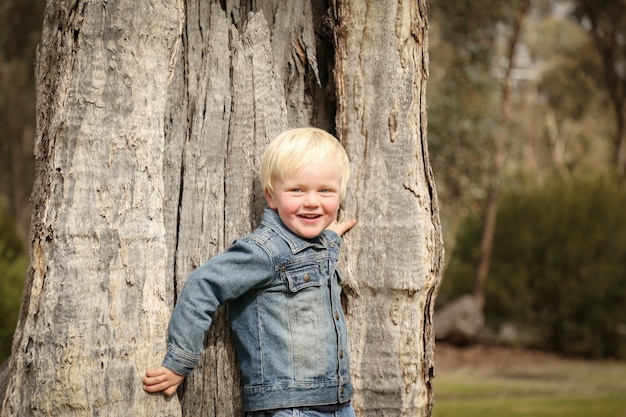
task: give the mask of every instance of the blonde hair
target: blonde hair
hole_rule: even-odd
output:
[[[268,191],[273,195],[273,185],[275,180],[289,177],[306,165],[324,160],[333,162],[337,167],[339,178],[339,194],[342,200],[345,195],[350,171],[348,156],[345,150],[336,138],[322,129],[314,128],[297,128],[283,132],[270,142],[262,158],[260,168],[260,179],[264,192]]]

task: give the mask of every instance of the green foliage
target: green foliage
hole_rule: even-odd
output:
[[[497,127],[497,96],[499,84],[492,75],[492,62],[496,54],[495,47],[498,37],[497,28],[503,17],[504,2],[497,7],[486,7],[480,2],[434,2],[431,9],[431,20],[437,24],[439,37],[431,39],[431,65],[435,73],[428,88],[429,116],[429,145],[433,159],[432,164],[441,186],[452,198],[463,198],[473,194],[480,194],[484,188],[482,177],[489,166],[489,150],[494,131]],[[440,68],[441,76],[436,72]]]
[[[443,202],[442,211],[450,210],[450,216],[454,216],[470,207],[475,210],[482,204],[498,173],[494,171],[494,155],[497,151],[497,138],[506,127],[502,121],[502,102],[503,74],[508,62],[507,53],[514,26],[526,4],[524,0],[501,2],[479,0],[470,2],[434,2],[431,6],[430,18],[432,29],[429,34],[430,67],[431,71],[428,89],[428,127],[431,161],[438,185],[438,192]],[[515,132],[509,142],[516,142],[522,132]],[[520,113],[520,104],[515,104],[515,111]],[[523,122],[528,123],[529,117],[525,117]]]
[[[565,353],[598,357],[626,357],[626,338],[622,332],[626,322],[626,268],[626,192],[618,189],[613,179],[596,176],[589,178],[579,177],[566,181],[554,181],[542,187],[505,192],[501,199],[490,274],[486,289],[487,302],[485,313],[489,325],[497,326],[504,322],[511,322],[532,333],[543,347]],[[448,268],[442,292],[450,297],[471,290],[478,258],[478,245],[480,241],[481,221],[476,218],[468,218],[460,228],[455,252]]]
[[[11,343],[17,321],[19,308],[27,265],[27,257],[22,243],[16,235],[14,224],[4,216],[0,216],[0,294],[3,294],[0,298],[0,364],[10,355]]]
[[[17,319],[27,263],[27,257],[23,244],[16,235],[15,224],[7,216],[23,218],[32,183],[34,170],[33,143],[35,132],[35,121],[34,64],[36,45],[40,38],[45,3],[40,0],[1,0],[0,5],[0,201],[0,262],[0,363],[4,361],[10,353],[11,342]]]
[[[572,20],[549,15],[534,23],[528,28],[525,38],[534,62],[543,68],[537,88],[549,109],[555,113],[559,121],[571,119],[582,124],[584,114],[605,113],[610,109],[608,97],[604,92],[604,71],[593,40],[585,30],[577,23]]]

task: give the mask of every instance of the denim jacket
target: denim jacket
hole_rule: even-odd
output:
[[[202,349],[205,332],[209,329],[216,309],[227,301],[234,341],[243,381],[244,409],[249,411],[331,404],[345,402],[351,398],[353,389],[349,374],[349,363],[346,325],[340,301],[341,277],[337,268],[340,238],[335,232],[327,230],[315,239],[309,240],[299,237],[284,226],[275,210],[265,209],[262,223],[251,235],[237,240],[227,251],[211,259],[188,276],[170,319],[167,354],[162,365],[176,373],[187,375],[196,366]]]

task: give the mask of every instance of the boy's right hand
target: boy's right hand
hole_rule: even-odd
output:
[[[144,385],[143,387],[144,391],[151,393],[162,391],[165,395],[170,396],[176,393],[178,387],[183,381],[185,377],[174,372],[164,367],[160,367],[153,370],[148,370],[142,380]]]

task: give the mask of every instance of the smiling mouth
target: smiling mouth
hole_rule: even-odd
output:
[[[319,214],[300,214],[299,217],[306,219],[315,219],[321,217],[321,215]]]

